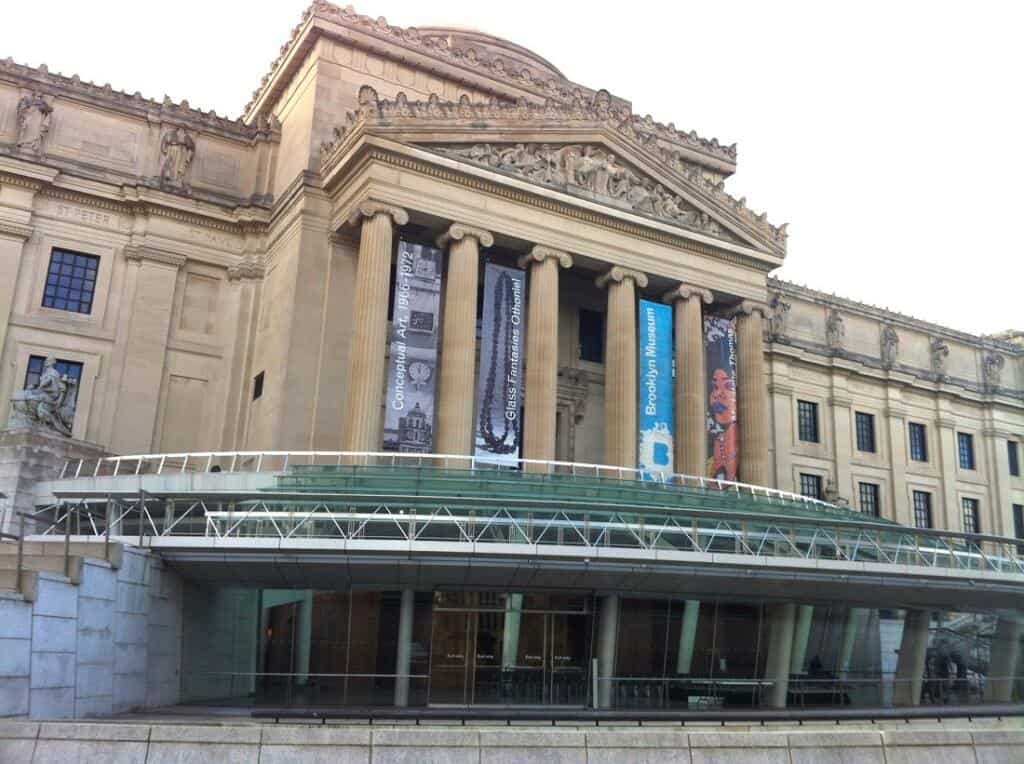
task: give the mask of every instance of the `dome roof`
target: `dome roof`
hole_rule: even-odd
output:
[[[496,36],[471,28],[452,26],[417,27],[420,37],[433,38],[444,38],[450,48],[466,50],[474,48],[479,52],[483,52],[525,65],[561,80],[566,80],[565,75],[556,67],[544,58],[521,46]]]

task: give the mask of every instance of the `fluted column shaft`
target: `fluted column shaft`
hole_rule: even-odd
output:
[[[768,398],[764,372],[763,320],[764,306],[744,302],[737,311],[737,324],[738,386],[737,395],[739,442],[739,472],[741,481],[751,484],[769,486],[772,482],[769,460]]]
[[[702,304],[712,303],[712,294],[706,290],[681,285],[666,294],[663,299],[673,305],[675,333],[675,369],[674,392],[675,422],[675,471],[696,476],[704,475],[706,469],[707,443],[705,430],[707,385],[705,375],[705,357],[703,339],[703,321]]]
[[[527,315],[526,380],[525,415],[523,441],[523,455],[525,459],[550,461],[555,458],[557,392],[559,268],[571,267],[571,258],[567,253],[536,245],[529,254],[519,260],[520,267],[530,267]],[[549,469],[546,465],[527,463],[525,467],[526,471],[543,472]]]
[[[436,451],[443,454],[470,455],[473,449],[473,415],[475,398],[476,312],[479,277],[479,246],[487,247],[493,245],[493,237],[489,232],[455,223],[438,240],[438,247],[449,248],[445,291],[439,399],[436,420],[438,429]]]
[[[385,371],[385,345],[387,337],[387,309],[394,224],[403,225],[408,221],[407,213],[399,208],[374,202],[364,202],[353,215],[351,222],[362,222],[353,307],[352,329],[345,408],[345,428],[344,449],[350,451],[376,451],[380,449],[382,402]]]
[[[637,442],[637,347],[636,286],[645,287],[648,281],[644,274],[615,266],[596,281],[599,287],[607,286],[608,292],[605,353],[605,429],[604,462],[609,465],[636,468]]]

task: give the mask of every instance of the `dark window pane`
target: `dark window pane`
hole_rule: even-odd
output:
[[[264,372],[260,371],[254,378],[253,393],[253,400],[259,399],[262,395],[264,382]]]
[[[801,441],[810,442],[819,442],[818,405],[813,402],[798,400],[798,436]]]
[[[879,485],[873,483],[859,482],[860,511],[865,514],[876,517],[880,517],[880,496]]]
[[[578,314],[579,332],[579,351],[581,360],[599,363],[603,363],[604,342],[604,315],[596,311],[581,309]]]
[[[95,286],[95,278],[98,267],[99,257],[58,250],[53,250],[49,266],[42,305],[46,307],[83,313],[91,312]]]
[[[1010,475],[1015,476],[1020,476],[1019,449],[1017,441],[1007,441],[1007,445],[1009,468]]]
[[[820,500],[822,497],[822,480],[821,476],[810,474],[800,473],[800,491],[801,495],[811,498]]]
[[[980,533],[980,523],[979,500],[971,498],[962,498],[963,529],[965,533]]]
[[[932,520],[931,494],[926,491],[913,491],[913,505],[915,526],[919,528],[932,528]]]
[[[925,425],[917,423],[909,423],[910,457],[913,461],[920,461],[924,462],[928,461],[928,456],[926,434],[926,429]]]
[[[856,428],[857,446],[858,450],[866,452],[875,452],[876,448],[875,440],[874,415],[861,412],[856,412],[855,416],[856,422]]]
[[[973,435],[966,433],[958,433],[958,448],[960,468],[966,470],[975,470],[975,459],[973,445]]]

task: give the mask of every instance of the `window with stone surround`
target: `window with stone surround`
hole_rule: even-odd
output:
[[[927,434],[926,426],[920,423],[912,422],[908,424],[909,431],[910,457],[912,461],[928,462]]]
[[[981,533],[980,520],[979,500],[975,498],[964,497],[960,500],[962,504],[963,530],[966,533]]]
[[[880,488],[877,483],[863,482],[859,482],[858,487],[859,491],[860,511],[864,514],[875,517],[880,517]]]
[[[816,443],[820,441],[818,415],[818,404],[811,401],[797,400],[798,414],[798,436],[800,441]]]
[[[964,470],[975,470],[976,466],[974,448],[973,437],[970,433],[957,432],[959,463],[960,468]]]
[[[931,493],[925,491],[913,490],[913,505],[914,521],[915,527],[925,529],[933,527],[932,522],[932,498]]]
[[[86,314],[91,314],[100,257],[54,248],[51,253],[42,305],[44,307]]]
[[[875,426],[875,419],[873,415],[865,412],[856,412],[855,417],[857,446],[857,450],[864,452],[874,453],[876,449]]]
[[[55,369],[62,376],[67,377],[69,384],[65,404],[69,411],[74,412],[77,404],[77,397],[83,371],[83,364],[79,362],[56,359]],[[38,384],[45,364],[45,357],[38,355],[30,355],[28,362],[24,384],[25,390]]]
[[[822,498],[822,480],[821,476],[807,473],[801,473],[799,477],[800,481],[800,494],[806,497],[821,500]]]
[[[1007,450],[1009,469],[1009,474],[1012,476],[1020,476],[1019,445],[1017,441],[1007,441]]]

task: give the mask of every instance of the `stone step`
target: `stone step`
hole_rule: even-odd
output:
[[[109,562],[115,569],[120,568],[123,556],[123,548],[121,544],[113,541],[109,546],[109,551],[106,551],[104,542],[86,542],[74,541],[69,544],[69,555],[84,557],[102,560],[106,559],[105,555],[109,555]],[[26,558],[32,556],[58,557],[62,559],[64,555],[64,539],[56,539],[51,542],[26,541],[23,545],[23,554]],[[17,542],[7,541],[0,544],[0,558],[7,557],[13,557],[17,555]]]
[[[62,556],[42,555],[25,555],[22,560],[22,571],[50,572],[65,575],[65,561]],[[70,556],[67,561],[67,576],[75,585],[80,584],[83,558],[79,556]],[[15,571],[17,567],[18,561],[16,556],[6,555],[0,558],[0,572]]]
[[[38,591],[38,583],[39,571],[23,570],[21,574],[21,593],[26,601],[35,602]],[[18,573],[14,570],[0,570],[0,592],[18,592]]]

